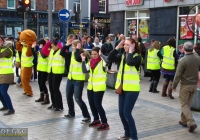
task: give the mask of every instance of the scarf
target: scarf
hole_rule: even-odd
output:
[[[90,61],[90,65],[92,70],[94,70],[97,64],[101,61],[101,57],[100,56],[96,59],[92,58]]]
[[[112,45],[109,43],[104,43],[109,47]]]

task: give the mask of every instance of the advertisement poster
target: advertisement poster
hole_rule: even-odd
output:
[[[138,24],[139,28],[139,36],[143,39],[148,39],[149,35],[148,31],[149,27],[148,28],[149,24],[149,19],[140,19],[139,22],[139,26]]]
[[[191,32],[189,28],[192,28],[194,25],[194,18],[191,16],[189,16],[187,20],[187,17],[181,17],[180,20],[180,32],[179,30],[180,34],[180,39],[193,39],[194,37],[192,30]]]
[[[137,36],[137,20],[135,19],[131,20],[128,20],[128,29],[129,33],[128,33],[130,37],[132,36],[133,37]]]

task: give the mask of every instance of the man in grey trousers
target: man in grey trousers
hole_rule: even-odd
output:
[[[197,127],[197,126],[190,110],[190,109],[192,102],[193,96],[196,92],[198,79],[198,74],[200,63],[200,57],[196,56],[198,55],[193,54],[193,44],[190,42],[186,42],[183,47],[184,47],[184,50],[185,56],[179,60],[176,72],[173,83],[173,90],[175,91],[177,86],[180,80],[180,86],[179,99],[182,111],[181,116],[181,121],[179,121],[179,124],[185,127],[189,127],[188,130],[189,132],[193,132]]]

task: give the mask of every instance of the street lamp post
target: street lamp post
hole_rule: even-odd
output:
[[[96,31],[98,20],[99,19],[95,19],[95,38],[96,36]]]

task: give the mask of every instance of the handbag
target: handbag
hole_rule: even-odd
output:
[[[122,84],[120,84],[120,86],[116,89],[115,93],[121,95],[122,93]]]

